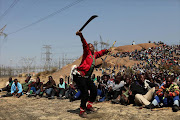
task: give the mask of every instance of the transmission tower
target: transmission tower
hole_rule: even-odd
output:
[[[51,45],[43,45],[43,49],[45,49],[45,53],[42,54],[45,54],[45,60],[44,69],[46,70],[50,70],[51,66],[51,60],[52,62],[51,55],[53,53],[49,52],[51,51]]]
[[[0,36],[2,36],[6,37],[8,35],[4,33],[3,32],[6,27],[6,24],[4,27],[0,29]]]
[[[107,49],[109,46],[109,42],[108,44],[109,40],[106,42],[104,42],[100,34],[100,38],[101,50],[103,49]]]
[[[6,25],[3,28],[0,29],[0,58],[3,58],[1,57],[1,50],[4,40],[7,37],[7,34],[4,33],[3,31],[4,31],[5,28],[6,28]],[[4,38],[3,41],[1,41],[1,36],[4,36]],[[1,61],[0,62],[1,63]],[[1,60],[1,59],[0,59]]]

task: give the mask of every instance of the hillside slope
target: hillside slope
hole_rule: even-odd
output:
[[[135,64],[140,63],[140,61],[129,60],[129,57],[120,58],[118,57],[116,58],[112,56],[108,55],[106,55],[102,56],[103,57],[97,59],[96,62],[96,66],[101,66],[103,62],[102,59],[103,59],[107,56],[106,60],[105,61],[107,64],[107,66],[121,65],[125,65],[130,67]],[[123,46],[115,47],[112,49],[112,53],[123,52],[129,52],[127,51],[131,52],[137,49],[137,50],[141,50],[143,48],[148,49],[146,48],[154,47],[158,46],[153,43],[142,43],[144,44],[131,45],[127,45]],[[56,80],[58,80],[61,75],[64,76],[69,76],[72,64],[73,65],[77,65],[77,67],[80,63],[82,58],[81,56],[80,58],[76,60],[76,61],[71,64],[69,64],[63,67],[63,68],[56,72],[52,74],[53,78]],[[102,73],[99,71],[94,70],[94,74],[96,74],[100,75]]]

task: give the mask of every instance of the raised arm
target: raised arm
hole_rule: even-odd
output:
[[[76,34],[77,35],[81,38],[82,46],[83,44],[83,49],[84,53],[89,53],[90,52],[89,47],[81,32],[79,31],[77,31]]]
[[[100,50],[102,51],[95,52],[95,58],[98,58],[104,55],[105,54],[106,54],[110,51],[106,49],[104,50]]]

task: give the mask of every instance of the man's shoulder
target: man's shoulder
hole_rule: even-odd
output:
[[[14,83],[13,82],[11,86],[14,86],[16,84]]]
[[[22,84],[18,82],[18,85],[22,86]]]
[[[180,88],[179,87],[177,84],[177,83],[174,82],[170,85],[176,88]]]

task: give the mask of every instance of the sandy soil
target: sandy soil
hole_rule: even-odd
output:
[[[57,99],[49,100],[46,98],[42,98],[38,99],[34,98],[27,98],[25,95],[20,98],[16,98],[12,97],[8,98],[0,98],[0,119],[12,120],[16,119],[21,120],[49,120],[47,119],[56,120],[78,120],[83,119],[78,116],[79,110],[79,105],[80,101],[78,100],[73,102],[69,102],[69,100],[65,99],[66,100],[61,100]],[[142,120],[147,119],[145,120],[168,119],[179,120],[180,114],[180,110],[179,112],[173,113],[171,109],[161,110],[157,111],[153,111],[145,109],[137,109],[139,108],[131,105],[128,106],[124,106],[116,104],[111,104],[106,102],[104,103],[100,103],[94,104],[95,107],[100,108],[97,113],[89,114],[88,115],[88,119],[97,120],[108,120],[113,119],[111,120],[128,119],[137,120],[141,119]]]

